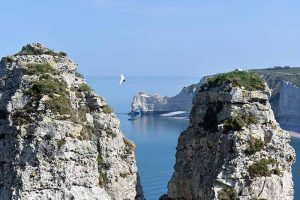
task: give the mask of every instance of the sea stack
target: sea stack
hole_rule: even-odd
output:
[[[6,200],[11,199],[29,199],[33,200],[54,199],[99,200],[144,199],[139,181],[134,153],[134,143],[126,139],[120,129],[120,122],[102,96],[97,95],[87,84],[84,78],[76,71],[78,66],[70,60],[66,53],[53,51],[40,44],[31,44],[23,47],[21,51],[15,55],[2,58],[0,65],[0,149],[1,153],[0,160],[0,199]]]
[[[293,200],[293,187],[291,167],[295,160],[295,153],[289,142],[289,134],[281,129],[275,119],[269,103],[271,92],[264,80],[254,73],[236,71],[218,75],[209,79],[201,88],[193,101],[193,106],[190,116],[190,125],[180,136],[177,147],[175,170],[168,186],[168,194],[162,196],[161,199],[180,200],[184,199],[207,200],[238,200],[262,199],[275,200]]]

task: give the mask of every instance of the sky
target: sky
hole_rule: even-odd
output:
[[[211,74],[233,70],[237,68],[260,68],[281,65],[300,66],[300,1],[295,0],[183,0],[33,0],[0,0],[0,57],[16,53],[27,43],[39,42],[54,50],[67,52],[74,61],[79,64],[79,71],[87,76],[101,77],[118,76],[122,72],[127,76],[150,77],[200,77]]]

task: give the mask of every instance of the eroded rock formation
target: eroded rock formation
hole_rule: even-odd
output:
[[[98,200],[121,199],[143,199],[142,193],[138,177],[133,142],[126,139],[120,130],[120,122],[102,97],[97,95],[86,83],[83,77],[76,72],[77,66],[62,52],[55,52],[39,44],[34,44],[23,47],[22,51],[13,56],[2,58],[0,65],[0,149],[1,153],[0,160],[0,199],[29,199],[33,200],[50,199]]]
[[[168,194],[163,196],[162,199],[172,199],[176,200],[187,199],[207,200],[211,199],[228,200],[238,199],[243,200],[255,199],[282,200],[293,200],[293,186],[291,168],[295,158],[295,153],[289,142],[289,134],[281,129],[275,119],[268,100],[271,92],[264,82],[254,74],[246,72],[235,72],[218,76],[205,84],[194,99],[190,119],[190,125],[180,136],[177,147],[175,170],[168,186]]]

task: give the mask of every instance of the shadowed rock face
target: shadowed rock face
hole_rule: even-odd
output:
[[[275,119],[268,100],[271,92],[266,86],[264,90],[258,90],[248,91],[241,87],[233,87],[230,83],[225,83],[224,85],[217,87],[200,90],[193,102],[193,106],[190,117],[190,125],[180,136],[177,147],[176,162],[173,175],[168,185],[168,194],[161,197],[161,199],[171,199],[175,200],[190,199],[199,199],[203,200],[216,199],[288,199],[293,200],[293,186],[291,168],[295,158],[295,153],[289,142],[289,135],[281,129]]]
[[[80,200],[133,199],[144,199],[139,181],[134,153],[134,144],[125,138],[120,130],[120,122],[102,97],[96,95],[94,91],[88,87],[83,77],[76,72],[77,66],[62,52],[55,52],[39,44],[26,45],[17,55],[3,58],[0,63],[0,146],[1,153],[0,160],[0,199],[76,199]]]

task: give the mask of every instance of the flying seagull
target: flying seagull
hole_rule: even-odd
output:
[[[120,76],[120,83],[119,81],[120,85],[124,82],[126,81],[124,75],[122,73]]]

